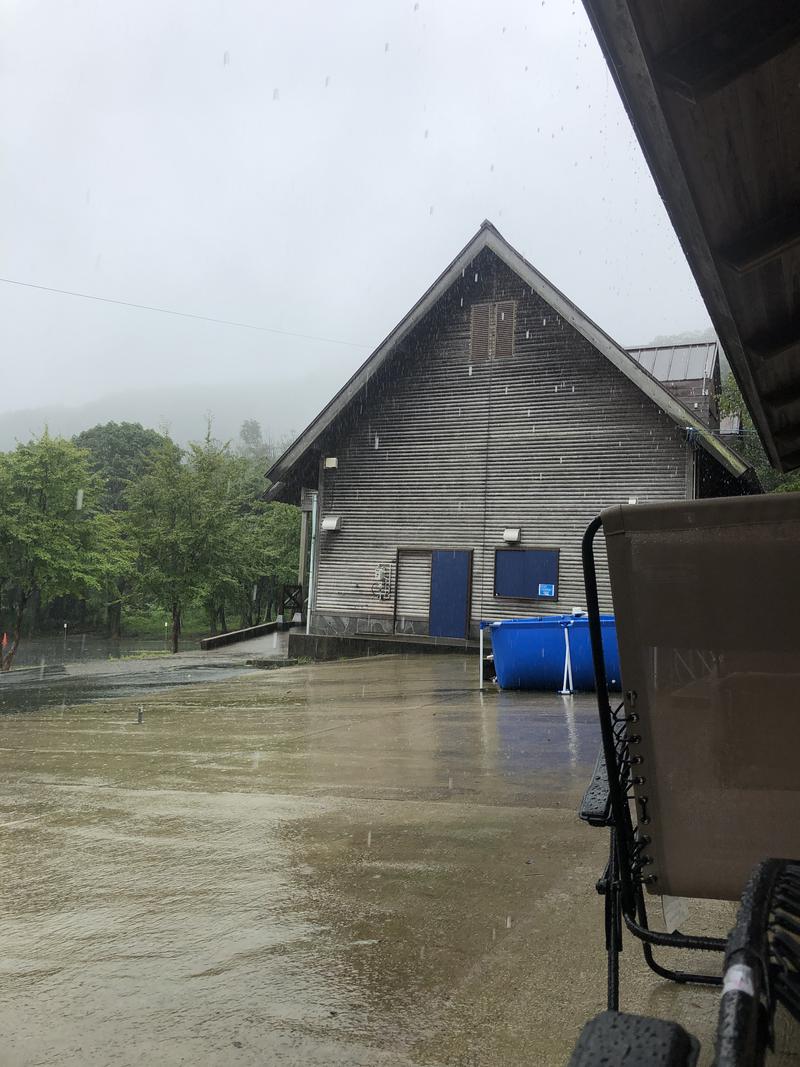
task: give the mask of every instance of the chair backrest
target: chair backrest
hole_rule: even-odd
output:
[[[624,691],[633,691],[638,722],[629,725],[629,737],[641,738],[630,749],[643,758],[631,771],[644,780],[634,786],[638,816],[646,811],[651,864],[644,873],[657,876],[649,888],[659,894],[738,900],[754,865],[766,857],[800,857],[800,493],[612,508],[602,514],[615,612]]]

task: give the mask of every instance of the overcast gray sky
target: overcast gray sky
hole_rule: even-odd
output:
[[[328,338],[326,342],[213,325],[0,284],[4,344],[0,410],[91,400],[106,393],[141,385],[283,381],[323,372],[343,382],[487,217],[541,271],[624,345],[709,324],[708,319],[580,4],[569,0],[362,0],[267,2],[260,0],[5,1],[0,84],[3,168],[0,177],[0,275],[6,278]]]

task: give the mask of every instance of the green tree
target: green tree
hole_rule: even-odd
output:
[[[112,421],[83,431],[72,439],[76,444],[87,451],[91,468],[99,477],[103,486],[102,507],[107,512],[119,512],[125,510],[125,492],[128,486],[143,474],[154,451],[160,447],[163,441],[162,435],[137,423],[124,422],[118,423]],[[129,567],[125,572],[111,576],[101,598],[106,617],[106,627],[109,638],[121,638],[123,605],[132,593],[132,575]]]
[[[88,452],[91,469],[98,474],[104,487],[102,505],[108,511],[125,510],[124,494],[127,486],[143,474],[147,467],[150,455],[162,446],[163,435],[138,423],[123,422],[117,423],[112,421],[83,431],[72,438],[76,445]]]
[[[12,637],[9,647],[0,652],[0,670],[10,670],[20,642],[26,609],[37,592],[43,600],[66,595],[82,596],[101,588],[108,577],[129,565],[129,558],[115,517],[103,513],[99,506],[101,490],[97,477],[90,471],[87,454],[72,442],[45,434],[0,456],[0,588],[13,612]]]
[[[241,425],[237,450],[239,454],[248,459],[263,460],[269,456],[270,445],[264,441],[260,424],[256,419],[246,419]]]
[[[213,440],[210,427],[203,444],[190,443],[188,462],[204,530],[204,555],[202,571],[202,598],[209,620],[211,631],[215,633],[218,624],[223,631],[227,630],[226,608],[236,598],[241,582],[249,582],[257,576],[257,554],[254,550],[247,521],[252,501],[248,481],[248,461],[232,452],[230,445]]]
[[[286,450],[294,439],[292,435],[282,437],[277,439],[264,438],[260,423],[254,419],[245,419],[240,427],[239,438],[235,447],[236,454],[247,460],[250,465],[253,476],[258,479],[258,494],[262,493],[264,488],[263,481],[266,468]]]
[[[773,467],[762,445],[754,423],[745,404],[733,374],[729,374],[722,386],[719,402],[721,416],[739,414],[741,421],[741,436],[736,443],[736,449],[754,468],[764,490],[768,492],[800,490],[800,473],[782,474]]]
[[[263,474],[254,482],[252,461],[233,451],[230,445],[213,440],[210,429],[204,441],[181,451],[165,439],[162,447],[153,457],[145,474],[130,486],[125,494],[130,535],[138,551],[138,586],[142,593],[153,598],[172,615],[172,649],[177,652],[182,613],[191,601],[203,603],[213,632],[218,625],[227,629],[226,611],[236,607],[246,625],[259,618],[263,597],[271,607],[279,582],[290,580],[296,567],[299,520],[297,509],[263,502]]]
[[[136,580],[138,591],[151,597],[170,613],[172,624],[171,635],[173,652],[177,652],[181,628],[181,615],[187,604],[196,597],[201,587],[203,576],[201,569],[204,553],[202,523],[196,504],[193,480],[183,452],[165,435],[159,447],[150,456],[144,473],[127,487],[123,497],[127,506],[126,521],[130,539],[137,553]]]
[[[248,587],[241,585],[239,597],[239,609],[244,625],[253,625],[276,614],[282,585],[296,583],[298,564],[300,528],[300,511],[295,507],[278,503],[262,503],[265,489],[265,474],[267,466],[288,447],[289,439],[274,441],[264,440],[259,422],[251,419],[244,422],[240,430],[237,452],[246,462],[245,478],[247,482],[246,491],[251,500],[250,510],[253,516],[254,537],[260,558],[261,573],[257,581]]]
[[[189,460],[204,513],[208,514],[206,534],[207,559],[204,601],[213,632],[218,623],[223,630],[227,628],[226,610],[236,608],[243,626],[253,625],[274,607],[281,584],[293,580],[296,574],[299,538],[299,511],[289,505],[264,503],[264,460],[258,447],[247,457],[212,439],[209,433],[203,445],[191,445]]]
[[[263,576],[260,583],[258,608],[262,609],[266,619],[274,618],[279,606],[278,602],[282,586],[297,583],[301,513],[296,506],[273,502],[265,505],[261,520],[260,538],[264,549]]]

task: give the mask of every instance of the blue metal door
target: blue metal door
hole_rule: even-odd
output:
[[[429,618],[429,635],[439,637],[466,638],[469,629],[472,550],[433,550],[431,558],[431,588]]]

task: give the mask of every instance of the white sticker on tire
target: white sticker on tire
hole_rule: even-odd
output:
[[[730,991],[738,991],[753,996],[754,992],[752,970],[749,966],[742,964],[733,964],[726,972],[724,976],[723,989],[723,994]]]

